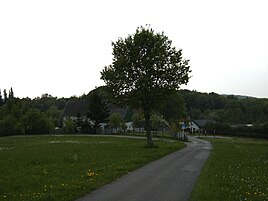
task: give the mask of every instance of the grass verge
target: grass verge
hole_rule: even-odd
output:
[[[236,200],[259,201],[268,201],[268,141],[241,139],[211,139],[213,149],[199,179],[190,201],[201,201],[224,200],[232,201]]]
[[[157,141],[158,148],[152,149],[145,148],[146,140],[107,137],[55,136],[43,137],[10,137],[0,138],[0,200],[28,200],[40,200],[44,201],[65,200],[73,200],[105,184],[110,182],[132,170],[133,170],[151,161],[155,160],[184,146],[181,142],[171,142]]]

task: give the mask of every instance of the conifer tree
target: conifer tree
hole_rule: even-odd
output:
[[[8,99],[6,90],[5,88],[3,92],[4,98],[4,103],[6,103]]]
[[[1,88],[0,91],[0,106],[4,105],[3,104],[3,100],[1,92]]]
[[[14,95],[12,87],[11,88],[9,91],[9,99],[13,99],[14,97]]]

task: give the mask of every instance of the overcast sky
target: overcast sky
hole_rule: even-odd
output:
[[[268,98],[268,0],[163,0],[105,0],[87,1],[79,0],[75,1],[65,0],[0,0],[0,90],[12,88],[16,97],[36,97],[46,93],[59,97],[69,97],[73,95],[79,96],[95,88],[104,84],[100,79],[100,71],[112,62],[112,51],[111,42],[134,33],[138,26],[149,24],[157,32],[164,32],[173,42],[173,46],[183,50],[184,57],[190,60],[191,72],[192,77],[185,88],[202,92],[214,92],[222,94],[237,94]]]

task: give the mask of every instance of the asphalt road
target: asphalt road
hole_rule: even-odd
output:
[[[211,151],[211,144],[207,141],[202,140],[191,137],[190,140],[192,142],[187,143],[187,147],[166,156],[160,159],[131,172],[111,183],[104,186],[77,200],[78,201],[186,201],[188,200],[203,166]]]

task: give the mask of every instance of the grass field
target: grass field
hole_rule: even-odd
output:
[[[214,139],[211,140],[213,147],[211,154],[204,168],[193,193],[191,201],[222,201],[220,200],[229,201],[268,201],[268,141],[241,139]]]
[[[0,138],[0,200],[18,200],[22,201],[37,200],[52,201],[57,200],[72,200],[105,184],[108,183],[126,173],[149,162],[185,146],[179,142],[167,142],[161,141],[155,142],[160,148],[145,148],[146,140],[115,138],[109,137],[55,136],[43,137],[10,137]]]

